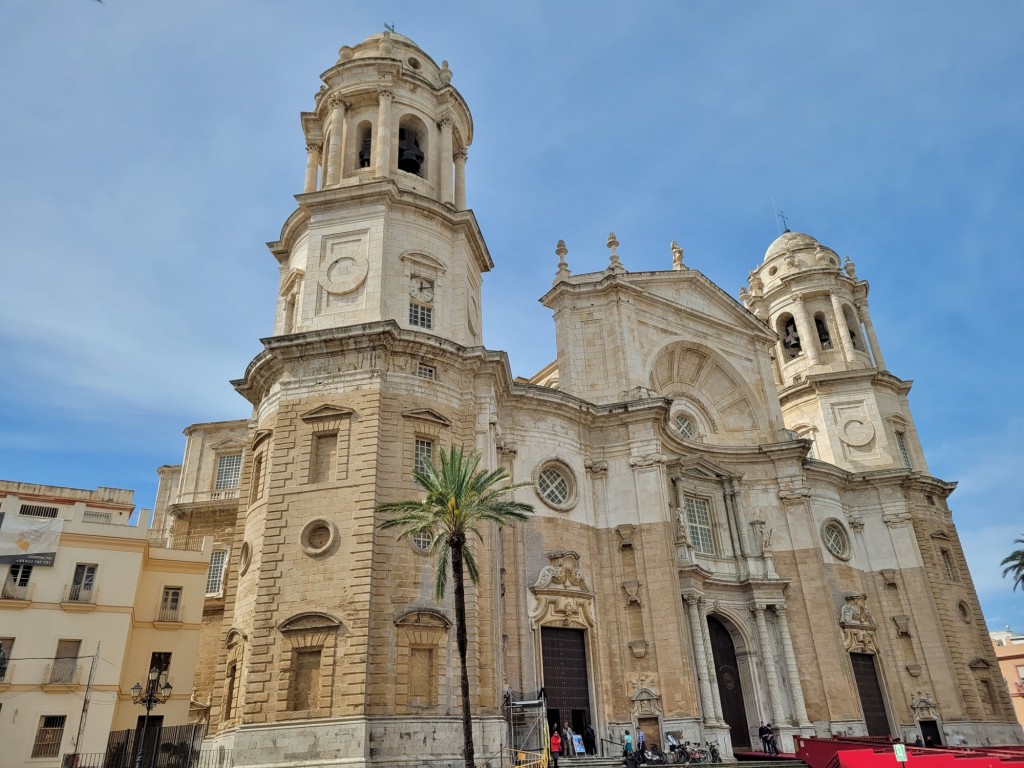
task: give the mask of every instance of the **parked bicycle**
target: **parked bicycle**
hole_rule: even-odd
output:
[[[707,749],[702,748],[697,745],[693,745],[688,741],[680,743],[670,734],[668,738],[670,749],[670,762],[674,763],[693,764],[702,764],[712,762],[712,753]],[[717,751],[717,744],[715,748]]]
[[[721,758],[717,743],[709,741],[705,743],[710,756],[710,761],[714,763],[721,763]]]

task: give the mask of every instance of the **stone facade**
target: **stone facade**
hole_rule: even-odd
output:
[[[546,691],[551,715],[619,741],[625,728],[719,743],[724,756],[754,743],[760,721],[776,724],[784,749],[796,734],[912,735],[929,728],[943,741],[1023,742],[1008,696],[996,685],[995,658],[946,500],[956,485],[930,476],[906,400],[911,385],[888,372],[867,309],[867,283],[812,237],[788,232],[773,243],[736,302],[685,261],[674,243],[664,271],[629,273],[611,234],[607,270],[573,276],[561,242],[554,284],[541,301],[553,311],[558,359],[530,380],[512,379],[505,355],[481,347],[480,284],[492,263],[474,215],[465,205],[465,165],[473,121],[445,62],[439,67],[408,38],[384,32],[340,53],[303,124],[308,150],[305,189],[272,250],[281,272],[274,334],[234,386],[254,406],[250,421],[191,426],[183,467],[163,469],[158,513],[166,526],[213,534],[228,551],[222,598],[210,605],[195,698],[208,709],[214,743],[233,747],[235,765],[450,765],[461,749],[452,604],[433,600],[433,561],[380,526],[376,506],[418,494],[410,474],[417,461],[453,444],[470,447],[530,486],[517,493],[537,510],[530,524],[492,531],[475,547],[482,579],[468,594],[469,659],[478,755],[492,755],[508,740],[503,705],[516,692]]]

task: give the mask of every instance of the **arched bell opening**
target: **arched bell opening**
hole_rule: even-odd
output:
[[[803,353],[801,341],[793,315],[786,313],[780,315],[776,322],[776,329],[781,341],[783,353],[783,360],[791,360],[796,358]]]
[[[815,328],[821,350],[826,351],[831,350],[833,346],[826,318],[824,312],[817,312],[814,316],[814,320]]]
[[[368,121],[364,121],[359,124],[355,133],[356,137],[356,149],[359,169],[365,169],[370,168],[373,162],[373,125]]]
[[[751,741],[747,705],[744,695],[744,686],[753,691],[753,681],[750,665],[750,653],[738,630],[724,617],[708,614],[707,621],[711,647],[715,668],[715,677],[724,720],[729,726],[732,749],[750,749]]]
[[[843,304],[843,311],[846,322],[849,329],[851,341],[854,349],[863,353],[867,353],[867,348],[864,342],[859,318],[857,314],[848,304]]]
[[[402,117],[399,124],[398,141],[398,169],[427,179],[427,161],[426,157],[428,140],[429,135],[425,125],[418,117],[410,114]]]

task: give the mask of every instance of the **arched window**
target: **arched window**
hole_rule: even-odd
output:
[[[356,131],[357,144],[358,168],[363,169],[370,168],[373,161],[373,134],[371,122],[363,121],[359,125]]]
[[[824,313],[819,312],[814,315],[815,326],[821,350],[829,350],[833,349],[830,335]]]
[[[849,305],[843,304],[843,312],[849,329],[851,341],[855,350],[863,352],[867,352],[862,338],[860,322],[856,313]]]
[[[780,337],[785,355],[785,360],[792,360],[802,354],[801,340],[793,316],[789,314],[783,314],[778,318],[776,330]]]
[[[405,172],[427,178],[427,171],[426,153],[429,133],[421,120],[413,115],[405,115],[400,119],[398,142],[398,169]]]

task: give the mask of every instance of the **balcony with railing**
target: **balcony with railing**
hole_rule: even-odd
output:
[[[31,601],[32,589],[33,584],[20,585],[13,581],[7,579],[0,590],[0,600],[20,602],[26,603]]]
[[[228,488],[211,490],[182,492],[178,494],[174,500],[174,504],[192,504],[214,502],[239,499],[239,490],[236,486],[235,488]]]
[[[5,686],[10,685],[14,675],[14,664],[5,661],[4,663],[0,664],[0,686]]]
[[[70,584],[65,587],[62,598],[62,607],[66,610],[90,610],[96,607],[98,596],[98,589],[90,585]]]
[[[1011,686],[1011,695],[1016,696],[1024,697],[1024,681],[1014,681]]]
[[[158,549],[165,549],[198,552],[203,551],[204,540],[205,536],[202,534],[173,534],[154,532],[149,535],[149,543],[151,547]]]
[[[74,686],[80,683],[82,668],[77,659],[55,659],[53,663],[44,667],[43,686]]]
[[[162,604],[157,607],[156,614],[156,622],[177,624],[182,622],[183,609],[181,603],[175,604]]]

